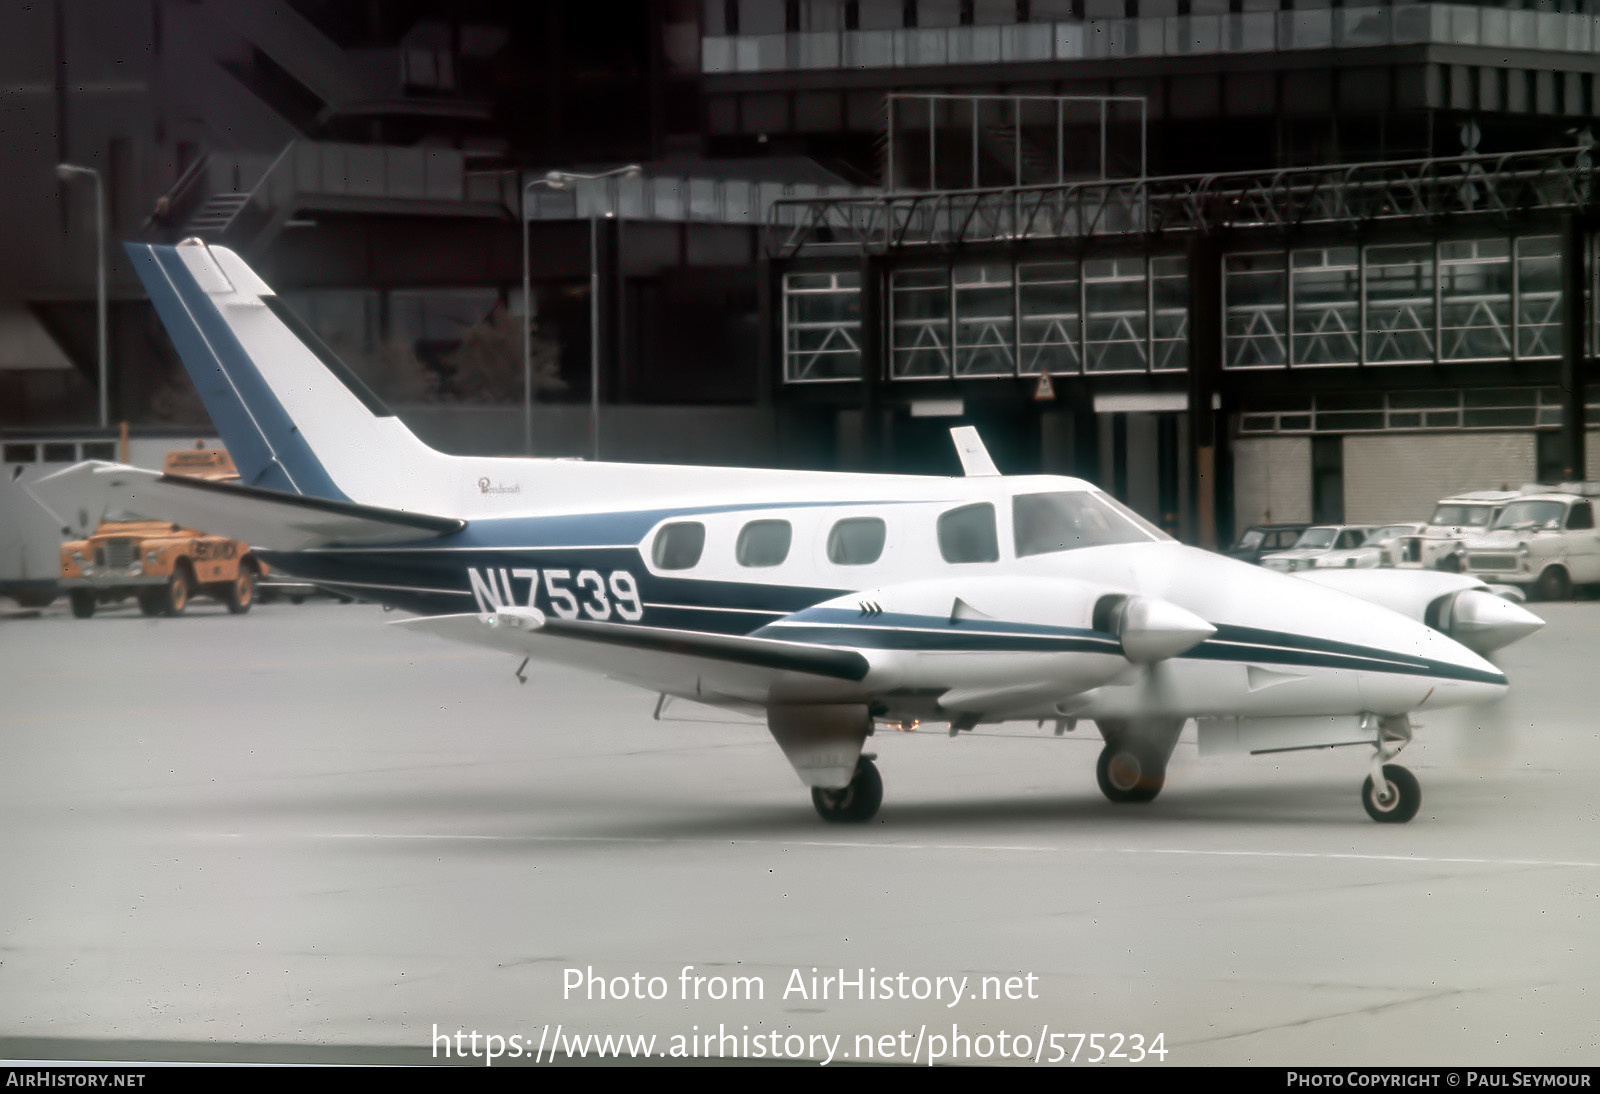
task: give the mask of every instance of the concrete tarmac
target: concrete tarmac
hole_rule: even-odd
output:
[[[590,1034],[655,1035],[648,1052],[896,1062],[941,1047],[959,1063],[1015,1058],[1084,1064],[1113,1051],[1142,1065],[1593,1065],[1600,1062],[1600,679],[1600,604],[1536,605],[1550,626],[1506,653],[1514,696],[1486,725],[1436,714],[1401,759],[1422,781],[1423,811],[1410,825],[1374,825],[1357,800],[1369,757],[1359,749],[1201,761],[1186,730],[1162,797],[1148,806],[1111,806],[1094,786],[1098,737],[1088,724],[1061,738],[1028,724],[948,738],[941,728],[875,736],[886,804],[869,826],[827,826],[759,722],[680,703],[653,721],[654,695],[536,664],[518,684],[515,659],[405,632],[373,605],[271,604],[240,618],[200,601],[181,619],[144,619],[132,608],[74,621],[60,604],[39,618],[0,621],[0,1058],[428,1061],[494,1033],[528,1057],[595,1052],[570,1038]]]

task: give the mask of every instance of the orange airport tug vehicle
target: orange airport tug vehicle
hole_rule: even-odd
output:
[[[203,592],[223,602],[235,614],[247,613],[255,599],[257,583],[268,568],[251,554],[247,543],[161,521],[133,519],[128,515],[109,512],[88,539],[65,542],[61,548],[61,587],[69,593],[73,616],[89,619],[100,604],[120,602],[133,594],[145,615],[179,615],[193,596]],[[238,480],[238,473],[225,450],[197,448],[169,451],[163,460],[163,471],[216,481]]]

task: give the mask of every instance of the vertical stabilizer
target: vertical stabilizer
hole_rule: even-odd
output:
[[[374,504],[397,504],[390,486],[445,458],[421,443],[365,385],[283,303],[234,252],[193,240],[177,245],[127,244],[129,256],[246,485],[312,496]]]

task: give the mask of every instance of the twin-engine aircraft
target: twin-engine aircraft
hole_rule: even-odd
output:
[[[1507,677],[1483,655],[1542,626],[1539,619],[1463,575],[1396,571],[1314,572],[1310,580],[1271,572],[1180,544],[1086,481],[1058,476],[1000,476],[971,428],[953,430],[966,475],[950,478],[447,456],[425,446],[314,336],[236,254],[194,240],[175,246],[129,245],[127,250],[241,474],[241,485],[216,484],[97,461],[80,464],[38,484],[76,507],[112,505],[247,540],[275,568],[331,589],[417,614],[397,625],[603,674],[660,694],[764,713],[769,730],[828,822],[866,822],[880,809],[883,782],[864,744],[877,726],[947,722],[952,736],[987,722],[1053,722],[1057,733],[1091,720],[1105,741],[1096,772],[1111,802],[1146,803],[1157,797],[1182,726],[1196,718],[1201,752],[1253,753],[1358,744],[1373,752],[1360,800],[1375,821],[1406,822],[1420,807],[1417,779],[1390,760],[1410,741],[1415,713],[1494,700],[1507,691]]]

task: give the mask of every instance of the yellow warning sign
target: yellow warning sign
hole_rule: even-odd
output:
[[[1033,401],[1049,401],[1055,399],[1055,392],[1048,371],[1041,371],[1033,395]]]

